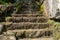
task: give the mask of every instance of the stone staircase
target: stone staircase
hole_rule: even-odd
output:
[[[48,20],[50,20],[48,18],[43,16],[43,14],[36,13],[32,14],[33,13],[29,14],[31,13],[21,14],[19,14],[15,13],[14,15],[14,13],[10,15],[12,16],[8,18],[10,19],[7,20],[7,22],[12,22],[10,24],[6,25],[7,30],[6,34],[7,32],[7,34],[13,33],[14,37],[15,36],[17,40],[54,40],[53,37],[53,26],[50,24],[48,24]],[[11,34],[11,35],[12,35],[12,34]]]
[[[45,16],[44,17],[42,12],[40,13],[40,8],[36,8],[35,0],[29,0],[30,2],[29,2],[26,4],[26,3],[23,3],[24,5],[22,5],[22,11],[19,10],[19,12],[21,12],[21,13],[16,13],[16,10],[13,13],[11,13],[11,16],[10,16],[6,19],[6,22],[5,22],[6,24],[4,24],[4,29],[6,28],[8,30],[5,31],[0,35],[0,40],[54,40],[54,37],[53,37],[54,35],[53,35],[54,33],[53,32],[54,32],[54,29],[53,28],[55,27],[52,24],[50,24],[48,22],[49,19],[48,19],[48,17],[45,17]],[[6,14],[6,15],[8,14],[9,15],[9,13]],[[37,10],[37,9],[39,9]],[[34,2],[34,3],[33,2]],[[41,2],[40,3],[41,3]],[[28,4],[28,5],[27,4]],[[34,4],[35,4],[35,5]],[[34,6],[33,6],[34,5]],[[40,7],[40,6],[39,6]],[[12,7],[13,8],[13,7]],[[7,9],[8,9],[8,8]],[[10,9],[10,8],[9,8]],[[5,9],[4,9],[5,10]],[[4,15],[4,14],[3,14]],[[1,15],[2,16],[2,15]],[[1,25],[0,26],[1,26]],[[3,29],[3,28],[2,29]]]

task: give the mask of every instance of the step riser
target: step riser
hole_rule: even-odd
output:
[[[26,31],[18,33],[16,33],[16,36],[19,38],[36,38],[47,37],[52,37],[53,35],[53,31],[51,30],[52,31],[49,30],[47,31],[27,31],[29,32]]]
[[[14,17],[16,18],[13,17],[7,20],[10,22],[39,22],[43,23],[47,22],[48,19],[44,18],[39,18],[33,17],[29,18],[31,17]]]
[[[38,23],[34,24],[26,23],[28,24],[21,23],[23,24],[19,23],[21,24],[16,23],[14,24],[9,25],[8,24],[7,29],[11,30],[18,29],[40,29],[49,28],[49,24],[36,24]]]

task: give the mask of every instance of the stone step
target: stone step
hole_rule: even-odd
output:
[[[15,36],[12,36],[0,35],[0,40],[16,40]]]
[[[14,14],[42,14],[43,16],[43,12],[39,11],[33,11],[29,10],[31,11],[27,10],[29,11],[20,11],[16,13],[12,13]],[[20,12],[21,13],[19,13],[19,12]]]
[[[21,23],[12,23],[8,25],[5,25],[8,27],[6,28],[10,30],[19,29],[43,29],[51,27],[50,26],[50,24],[46,23],[31,23],[27,22],[23,22]]]
[[[18,22],[16,23],[21,22],[39,22],[44,23],[48,21],[49,20],[45,17],[11,17],[5,21],[14,22]]]
[[[7,32],[16,33],[17,32],[18,33],[26,31],[26,32],[33,31],[46,31],[50,30],[53,31],[53,29],[23,29],[15,30],[17,29],[13,30],[7,30]]]
[[[40,14],[13,14],[10,16],[15,17],[42,17],[44,15]]]
[[[20,40],[54,40],[54,38],[52,37],[48,37],[50,38],[32,38],[34,39],[29,38],[19,39]]]
[[[47,29],[43,30],[45,29],[41,30],[40,29],[38,30],[39,29],[35,30],[31,29],[32,30],[8,30],[7,32],[13,33],[11,32],[15,33],[15,35],[19,38],[35,38],[48,37],[53,37],[53,30],[45,30]]]
[[[46,37],[42,38],[23,38],[25,39],[17,38],[20,40],[54,40],[54,38],[52,37]],[[14,36],[10,36],[0,35],[0,40],[16,40],[16,37]]]

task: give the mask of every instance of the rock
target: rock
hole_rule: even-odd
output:
[[[15,40],[17,39],[13,36],[8,36],[0,35],[0,40]]]
[[[2,33],[3,25],[0,24],[0,35]]]

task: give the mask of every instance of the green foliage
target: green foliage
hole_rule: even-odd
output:
[[[28,1],[29,2],[28,0],[19,0],[19,2],[17,4],[16,10],[18,13],[23,9],[22,6],[25,5],[28,7],[27,5],[29,5]],[[43,3],[43,0],[41,3],[40,0],[33,0],[32,5],[35,5],[33,7],[33,11],[36,7],[36,10],[40,11],[41,9],[40,8]],[[23,2],[24,2],[24,3],[23,4]]]
[[[59,32],[60,28],[60,22],[56,22],[52,20],[48,20],[48,21],[49,24],[53,24],[54,25],[54,29],[55,33],[54,32],[55,36],[54,34],[55,40],[59,40],[60,38],[60,30]]]
[[[7,4],[6,0],[0,0],[0,4]]]
[[[49,24],[53,24],[54,26],[55,21],[53,20],[48,20],[47,24],[48,23]]]
[[[23,4],[20,0],[20,2],[18,2],[16,7],[16,11],[19,13],[21,10]]]
[[[14,0],[0,0],[0,4],[2,4],[6,5],[10,3],[14,3],[16,1]]]
[[[42,3],[41,8],[41,9],[39,10],[44,11],[44,5]]]
[[[60,28],[60,23],[58,22],[54,22],[55,32],[55,40],[59,40],[60,38],[60,30],[59,32]]]
[[[58,28],[60,28],[60,23],[59,22],[55,22],[54,26],[55,24],[55,28],[58,32]]]
[[[9,21],[11,17],[7,17],[4,19],[8,22]]]
[[[60,38],[60,34],[58,34],[57,36],[56,34],[55,40],[59,40]]]
[[[0,8],[0,13],[2,13],[2,10]]]

